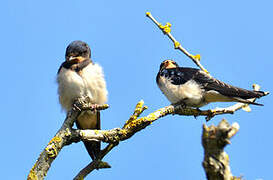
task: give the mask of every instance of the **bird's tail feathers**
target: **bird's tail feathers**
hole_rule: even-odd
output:
[[[256,98],[259,98],[263,96],[265,96],[269,94],[269,92],[259,91],[252,91],[256,93],[258,97]]]
[[[96,114],[90,111],[85,111],[81,113],[76,122],[77,127],[80,129],[95,129],[100,130],[100,112],[96,112]],[[94,160],[99,156],[101,147],[101,143],[100,141],[96,142],[97,141],[83,141],[84,144],[88,152],[88,153],[92,159],[93,160]]]
[[[238,102],[249,104],[250,104],[261,106],[265,106],[262,104],[256,103],[246,99],[244,99],[237,97],[233,97],[234,100]]]
[[[93,160],[94,160],[99,156],[101,147],[101,143],[100,141],[96,142],[92,141],[94,142],[88,141],[84,141],[84,144],[88,153],[92,159]]]

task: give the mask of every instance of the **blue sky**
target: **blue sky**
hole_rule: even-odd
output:
[[[0,179],[25,179],[40,153],[62,124],[66,114],[61,111],[57,96],[56,72],[64,59],[65,48],[72,40],[84,40],[91,46],[93,60],[103,66],[108,87],[110,108],[102,113],[102,129],[109,129],[122,126],[131,114],[136,103],[142,99],[149,108],[144,115],[169,104],[154,82],[161,62],[168,58],[176,60],[181,66],[196,67],[185,55],[173,49],[172,44],[144,14],[149,10],[161,23],[172,22],[172,33],[188,51],[194,54],[201,54],[201,61],[214,77],[237,86],[249,89],[254,82],[260,84],[263,90],[272,91],[272,45],[273,39],[272,10],[273,2],[268,0],[253,1],[249,0],[211,1],[194,0],[190,1],[173,0],[129,1],[96,1],[78,0],[57,1],[11,0],[2,2],[0,14],[1,19],[0,42],[2,66],[0,73],[2,84],[0,91],[3,96],[0,106],[2,113],[2,124],[1,167],[2,171]],[[205,174],[201,165],[203,157],[203,150],[201,146],[201,135],[202,125],[205,121],[204,117],[198,117],[196,121],[193,117],[168,116],[159,120],[127,141],[121,143],[104,159],[112,165],[111,169],[96,171],[88,176],[87,179],[156,179],[205,179]],[[232,144],[225,149],[230,156],[231,170],[234,175],[242,175],[247,179],[272,179],[272,129],[272,94],[257,101],[264,104],[264,107],[251,106],[253,111],[248,113],[241,110],[232,115],[216,116],[209,124],[218,124],[223,117],[231,123],[238,122],[241,128],[239,132],[232,140]],[[48,172],[47,179],[70,179],[91,160],[81,143],[77,143],[63,149]],[[231,104],[219,103],[202,108],[223,107]]]

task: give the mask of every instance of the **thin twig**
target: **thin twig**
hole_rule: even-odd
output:
[[[149,18],[154,22],[163,33],[169,37],[174,44],[174,48],[177,49],[178,49],[191,59],[199,68],[208,74],[210,73],[201,65],[200,60],[201,56],[199,54],[195,55],[190,54],[187,50],[182,47],[181,43],[180,43],[174,38],[170,32],[171,32],[171,25],[170,23],[166,23],[166,25],[164,26],[155,19],[150,12],[147,12],[146,15]]]

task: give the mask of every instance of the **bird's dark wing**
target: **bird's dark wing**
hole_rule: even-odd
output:
[[[195,82],[199,85],[201,89],[203,89],[205,94],[204,95],[209,92],[209,96],[215,96],[213,97],[209,97],[212,98],[214,102],[221,101],[236,101],[240,102],[253,104],[258,105],[262,105],[252,102],[251,102],[246,99],[255,98],[259,98],[266,95],[267,94],[262,91],[252,91],[236,87],[225,83],[218,80],[214,78],[202,71],[198,69],[192,68],[188,68],[178,67],[176,68],[164,69],[158,73],[157,78],[157,82],[160,76],[162,76],[170,80],[171,83],[175,85],[181,85],[191,80]]]
[[[244,89],[227,84],[212,77],[204,72],[200,70],[197,72],[196,72],[193,78],[198,84],[200,84],[203,89],[207,91],[213,90],[216,91],[225,96],[232,97],[238,97],[244,99],[254,98],[258,98],[262,96],[264,96],[264,92],[260,91],[252,91]]]
[[[160,77],[158,76],[163,76],[168,79],[170,79],[172,84],[177,85],[181,85],[192,79],[199,70],[197,69],[192,68],[188,68],[176,67],[178,68],[174,68],[164,69],[158,73],[157,79]]]
[[[71,69],[72,66],[78,63],[78,62],[75,58],[74,60],[66,61],[63,62],[59,68],[57,73],[58,75],[62,67],[66,68],[67,69]]]

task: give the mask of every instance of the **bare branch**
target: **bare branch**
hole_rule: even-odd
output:
[[[162,108],[152,113],[145,117],[139,117],[142,113],[147,108],[144,104],[144,101],[141,100],[136,106],[132,116],[130,116],[129,120],[125,122],[124,126],[121,128],[116,128],[109,130],[73,130],[72,127],[75,120],[79,114],[83,110],[102,110],[108,108],[108,105],[104,105],[100,106],[91,104],[88,100],[79,99],[75,104],[71,111],[67,115],[66,119],[60,129],[48,144],[39,157],[29,174],[28,179],[43,179],[49,169],[51,164],[57,156],[63,147],[70,144],[74,142],[78,142],[82,140],[97,141],[101,141],[110,144],[103,150],[102,150],[98,158],[94,161],[89,164],[74,178],[77,179],[81,179],[87,176],[91,172],[95,169],[108,168],[110,167],[110,165],[102,161],[103,157],[111,151],[121,141],[123,141],[131,137],[136,133],[140,131],[148,126],[153,122],[164,116],[172,114],[182,115],[187,116],[206,116],[207,121],[208,120],[217,115],[222,114],[231,114],[247,105],[239,103],[229,107],[225,108],[217,108],[213,110],[202,110],[191,108],[185,108],[181,106],[176,106],[170,105]]]
[[[122,129],[116,128],[109,130],[76,130],[82,140],[86,140],[95,141],[99,140],[109,144],[108,146],[112,147],[106,151],[104,151],[102,156],[97,160],[98,162],[92,162],[81,171],[74,179],[80,179],[86,176],[95,169],[98,168],[96,163],[100,162],[104,156],[114,148],[119,142],[119,141],[123,141],[133,136],[136,132],[140,131],[148,126],[153,122],[164,116],[172,114],[184,115],[189,116],[206,116],[206,118],[211,118],[216,115],[223,114],[233,114],[237,110],[243,107],[234,106],[236,105],[226,108],[218,108],[214,110],[208,110],[202,111],[197,109],[189,108],[184,108],[181,106],[175,106],[170,105],[160,109],[152,113],[145,117],[142,117],[137,119],[140,115],[147,107],[142,105],[145,103],[141,100],[136,106],[133,114],[130,118],[125,124]],[[234,135],[231,130],[229,138]]]
[[[140,131],[151,124],[151,123],[160,118],[166,115],[171,113],[171,110],[174,110],[173,106],[168,106],[164,108],[162,108],[152,113],[145,117],[139,118],[138,118],[143,111],[148,108],[147,107],[142,105],[144,105],[144,100],[139,101],[136,106],[133,114],[125,124],[122,129],[118,128],[117,128],[110,130],[76,130],[76,132],[80,135],[82,139],[87,140],[99,140],[110,144],[102,151],[97,159],[86,166],[74,179],[75,180],[79,180],[84,178],[91,172],[95,169],[99,169],[100,167],[98,165],[106,154],[107,154],[121,141],[123,141],[133,136],[136,132]]]
[[[174,48],[177,49],[178,49],[191,59],[199,68],[208,74],[210,73],[202,66],[200,62],[201,56],[199,54],[195,55],[190,54],[187,50],[183,48],[181,44],[174,38],[170,32],[171,32],[171,25],[170,23],[166,23],[166,25],[164,26],[160,23],[152,16],[150,12],[147,12],[146,15],[149,18],[154,22],[163,33],[169,37],[174,44]]]
[[[239,129],[239,124],[234,122],[231,126],[224,118],[219,124],[220,125],[216,126],[212,125],[208,127],[204,124],[203,127],[202,139],[202,143],[204,150],[204,157],[203,164],[202,162],[208,180],[213,180],[217,179],[222,180],[238,180],[242,178],[240,177],[234,177],[231,172],[229,164],[229,157],[225,151],[224,153],[224,147],[228,144],[230,144],[230,138],[234,136],[238,131]]]
[[[206,110],[201,110],[193,108],[185,108],[182,106],[176,106],[170,105],[160,109],[152,113],[145,117],[137,118],[147,107],[142,105],[145,103],[141,100],[136,106],[134,113],[130,118],[125,124],[122,129],[116,128],[109,130],[75,130],[75,134],[81,138],[81,140],[97,141],[101,141],[106,143],[110,143],[114,144],[120,141],[125,140],[129,138],[137,132],[143,129],[158,119],[167,115],[173,115],[178,114],[176,115],[191,116],[206,116],[206,119],[209,120],[213,117],[217,115],[226,114],[231,114],[247,105],[248,104],[238,103],[234,105],[224,108],[218,108]]]
[[[75,105],[72,109],[72,110],[67,113],[67,116],[62,126],[48,144],[42,152],[39,157],[30,171],[30,172],[27,179],[30,180],[44,179],[52,163],[58,155],[61,150],[64,146],[69,145],[74,142],[78,142],[81,140],[79,135],[72,130],[72,127],[76,119],[80,113],[80,111],[79,107],[84,109],[85,108],[86,108],[91,104],[86,102],[88,101],[82,99],[78,99],[74,104]],[[108,105],[102,105],[100,106],[89,106],[91,109],[95,110],[102,110],[108,108]]]
[[[93,162],[86,166],[74,179],[78,179],[83,178],[95,169],[98,168],[97,163],[101,161],[101,159],[117,145],[119,141],[123,141],[129,138],[139,131],[145,128],[158,119],[165,116],[170,114],[174,114],[187,116],[206,116],[206,120],[209,121],[213,117],[217,115],[224,114],[232,114],[236,111],[249,105],[240,103],[238,103],[230,107],[224,108],[218,108],[211,110],[206,110],[202,111],[198,109],[189,108],[185,108],[181,106],[176,106],[170,105],[160,109],[152,113],[145,117],[138,118],[141,114],[147,107],[142,105],[145,103],[141,100],[136,106],[133,114],[125,124],[122,129],[118,128],[113,129],[109,130],[77,130],[77,132],[81,138],[83,140],[98,141],[96,140],[102,141],[106,143],[110,143],[111,147],[106,153],[104,152],[102,158],[99,158],[97,162]],[[231,138],[237,132],[232,129],[229,133],[228,137]],[[259,86],[254,84],[253,86],[254,90],[259,90]],[[249,99],[254,102],[256,99]]]

